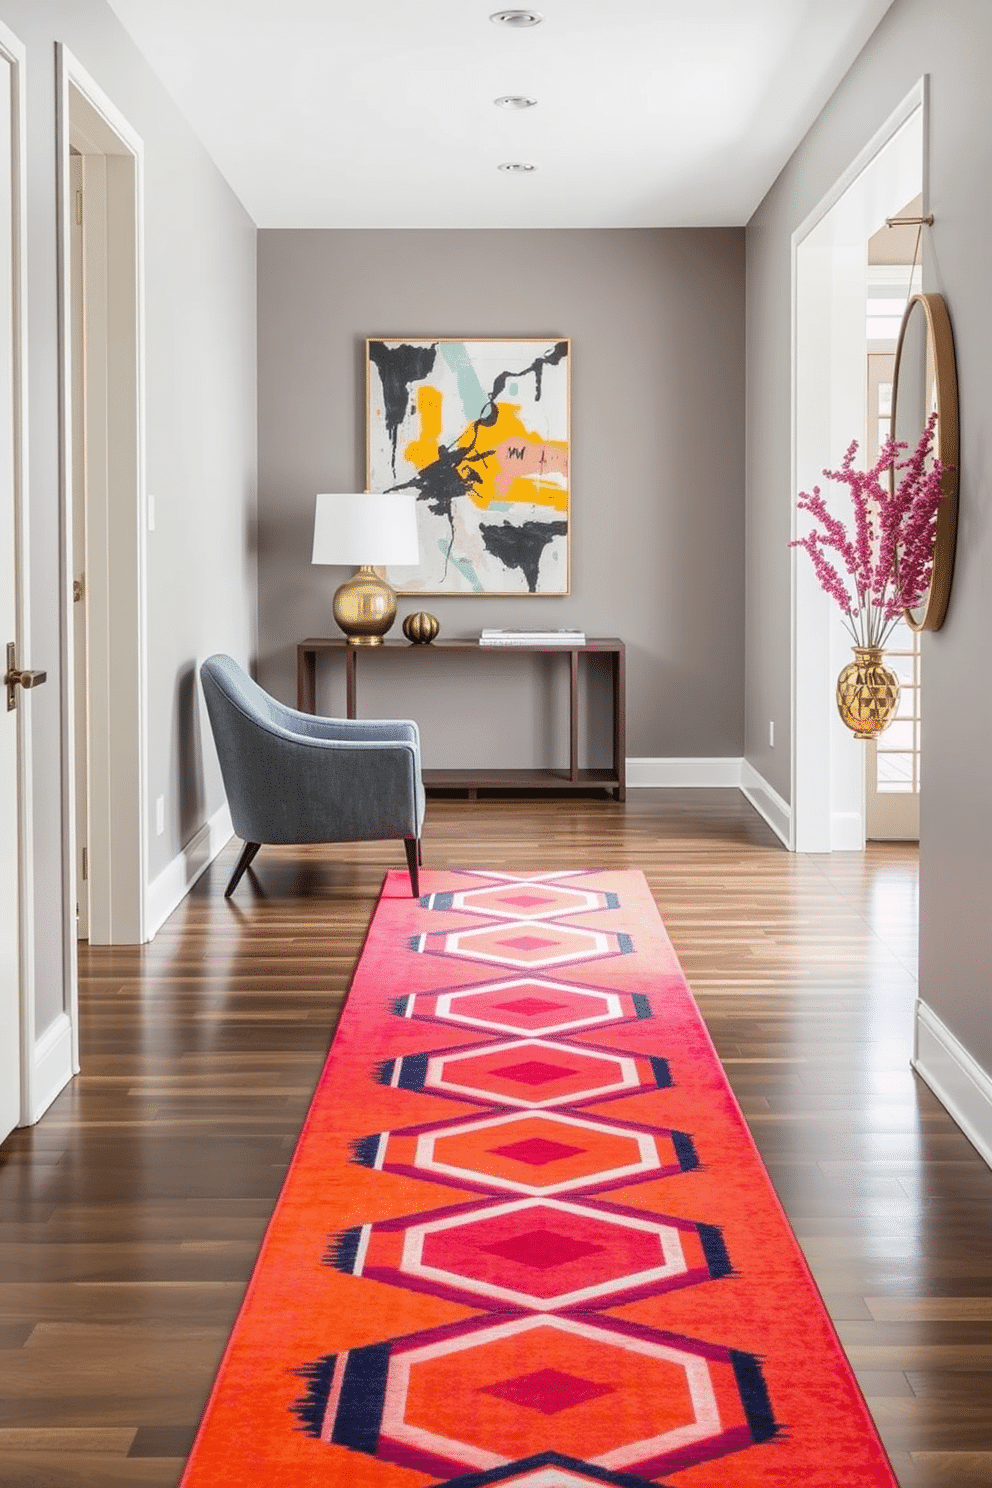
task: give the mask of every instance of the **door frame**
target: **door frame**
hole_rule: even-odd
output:
[[[74,736],[73,535],[70,225],[74,205],[69,164],[70,144],[105,160],[108,185],[108,323],[121,333],[108,336],[106,404],[110,428],[104,436],[108,453],[105,492],[95,491],[87,504],[88,598],[91,629],[89,696],[101,703],[89,710],[91,758],[106,766],[89,772],[91,820],[105,824],[98,839],[90,825],[91,941],[109,944],[135,944],[146,940],[147,842],[144,805],[147,773],[147,656],[144,336],[143,145],[140,137],[66,46],[57,44],[57,206],[59,309],[60,522],[62,699],[63,953],[78,1069],[78,975],[76,937],[76,857]]]
[[[28,490],[27,264],[26,47],[10,29],[0,21],[0,53],[11,68],[12,304],[13,490],[16,582],[15,603],[17,654],[21,666],[33,666],[30,615],[30,536]],[[22,699],[17,709],[18,833],[17,863],[18,879],[20,1122],[30,1125],[47,1105],[43,1067],[53,1042],[46,1029],[40,1042],[36,1037],[35,996],[33,845],[32,707]]]
[[[850,641],[835,606],[821,591],[806,556],[794,547],[791,554],[792,740],[790,850],[808,853],[864,848],[864,765],[857,744],[840,723],[832,699],[834,678],[850,654]],[[826,241],[829,217],[880,156],[918,114],[921,128],[920,181],[926,214],[929,192],[928,169],[929,100],[928,79],[923,76],[792,236],[792,460],[792,538],[801,534],[794,494],[818,480],[823,464],[839,460],[844,450],[829,447],[830,396],[823,397],[824,384],[837,399],[849,398],[853,423],[845,425],[844,441],[864,426],[863,369],[854,390],[832,351],[812,350],[813,337],[801,327],[818,314],[828,329],[823,342],[830,346],[829,328],[834,314],[836,254],[819,244],[816,233]],[[801,259],[820,252],[819,268],[801,273]],[[895,190],[891,212],[916,195],[916,189],[904,196]],[[819,406],[814,409],[811,389],[819,387]]]

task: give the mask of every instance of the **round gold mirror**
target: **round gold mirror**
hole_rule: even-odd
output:
[[[959,445],[958,399],[954,349],[950,322],[942,295],[917,293],[910,298],[902,321],[896,353],[892,395],[892,436],[915,451],[931,413],[938,413],[933,452],[945,468],[942,483],[943,494],[938,510],[932,574],[928,590],[917,609],[905,611],[907,623],[916,631],[940,629],[946,615],[953,571],[957,520]]]

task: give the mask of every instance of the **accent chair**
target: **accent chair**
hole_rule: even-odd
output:
[[[270,697],[229,655],[215,654],[201,664],[200,675],[235,831],[246,844],[224,893],[229,897],[262,845],[404,839],[413,897],[418,897],[425,799],[421,769],[419,731],[413,720],[363,721],[327,718],[299,712]]]

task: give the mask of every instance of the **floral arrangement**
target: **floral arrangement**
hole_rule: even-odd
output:
[[[938,511],[945,467],[932,453],[937,415],[932,413],[914,453],[902,461],[897,456],[909,446],[890,437],[884,443],[876,463],[868,472],[853,468],[858,442],[850,443],[839,470],[824,470],[825,477],[848,485],[853,509],[853,533],[830,512],[818,486],[799,495],[796,505],[815,519],[820,526],[789,545],[806,549],[823,590],[836,600],[857,647],[882,647],[904,610],[916,608],[925,597],[931,581]],[[894,472],[905,472],[897,483]],[[828,554],[838,555],[840,567]]]

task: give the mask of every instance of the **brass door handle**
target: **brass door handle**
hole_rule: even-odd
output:
[[[19,685],[26,690],[39,686],[47,680],[47,671],[35,671],[17,668],[15,642],[7,643],[7,669],[3,679],[7,694],[7,710],[10,711],[16,708],[16,688]]]

